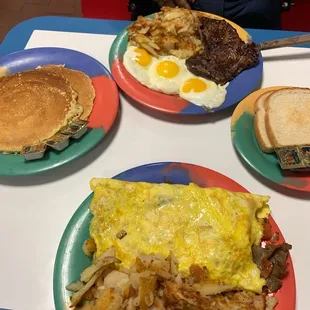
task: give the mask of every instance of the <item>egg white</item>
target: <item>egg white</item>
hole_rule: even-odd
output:
[[[158,59],[150,55],[151,59],[150,63],[145,66],[140,65],[135,59],[140,54],[135,51],[138,47],[129,45],[123,57],[123,65],[130,74],[143,85],[156,91],[171,95],[177,95],[193,104],[210,109],[216,108],[223,104],[225,100],[227,92],[226,89],[229,83],[222,86],[203,78],[196,76],[189,72],[185,64],[185,60],[180,59],[174,56],[160,56]],[[163,61],[169,61],[173,62],[178,66],[179,70],[178,74],[172,78],[168,78],[160,76],[157,71],[157,66]],[[207,89],[200,92],[191,91],[186,93],[183,90],[184,83],[191,78],[199,79],[207,85]]]
[[[215,83],[209,80],[190,74],[189,73],[185,79],[182,82],[178,91],[180,97],[196,105],[210,109],[216,108],[223,104],[225,100],[227,92],[226,88],[227,88],[229,83],[222,86]],[[202,81],[206,84],[207,88],[203,91],[199,92],[195,92],[194,89],[187,93],[183,91],[183,87],[187,80],[192,79],[198,79]]]
[[[134,51],[138,48],[135,46],[129,46],[123,56],[123,64],[127,71],[136,79],[142,84],[150,88],[151,88],[150,81],[148,73],[148,71],[151,65],[155,62],[156,58],[152,57],[152,59],[149,65],[145,66],[141,66],[140,64],[135,61],[136,56],[140,54]]]
[[[185,60],[181,60],[173,56],[161,56],[158,60],[153,63],[149,68],[148,73],[150,84],[150,88],[163,93],[172,95],[174,94],[178,94],[179,88],[182,81],[185,78],[187,70],[185,64]],[[171,61],[175,63],[179,68],[179,73],[172,78],[167,78],[160,76],[157,72],[157,66],[164,61]]]

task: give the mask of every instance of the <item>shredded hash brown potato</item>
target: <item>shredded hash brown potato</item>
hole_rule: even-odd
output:
[[[202,50],[202,43],[199,34],[199,23],[195,14],[194,11],[181,8],[175,8],[163,7],[160,12],[154,14],[153,18],[148,18],[140,16],[137,21],[127,28],[129,39],[129,45],[137,46],[146,50],[152,55],[156,57],[160,55],[172,55],[182,59],[185,59],[193,55]]]
[[[80,280],[67,286],[67,290],[74,292],[71,298],[71,308],[87,310],[117,310],[121,309],[128,310],[176,310],[180,309],[197,310],[273,310],[277,303],[277,299],[266,295],[243,291],[234,291],[233,287],[220,283],[212,281],[208,278],[208,270],[194,264],[189,268],[190,276],[186,277],[178,271],[178,261],[172,252],[166,259],[160,254],[142,255],[138,256],[134,265],[129,269],[116,265],[122,263],[115,256],[115,248],[110,248],[90,266],[83,271]],[[87,243],[92,247],[91,243]]]

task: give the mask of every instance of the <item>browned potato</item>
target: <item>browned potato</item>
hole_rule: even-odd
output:
[[[84,253],[85,253],[86,256],[91,257],[91,256],[96,250],[96,245],[93,239],[91,238],[90,238],[86,240],[85,241],[83,244],[83,248],[82,248]]]

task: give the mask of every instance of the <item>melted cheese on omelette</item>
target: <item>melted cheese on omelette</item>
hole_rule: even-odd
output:
[[[263,233],[263,228],[258,218],[268,217],[270,211],[267,203],[270,197],[243,193],[235,193],[219,188],[201,188],[194,184],[186,185],[155,184],[127,182],[109,179],[93,179],[90,184],[94,194],[90,208],[93,218],[90,225],[90,233],[97,246],[95,258],[100,256],[107,248],[114,246],[117,252],[116,256],[121,259],[124,265],[128,267],[133,263],[139,254],[160,253],[167,256],[171,250],[179,260],[179,269],[186,273],[189,266],[195,263],[207,267],[211,279],[218,280],[238,288],[260,292],[265,281],[260,275],[260,271],[253,261],[251,248],[253,244],[260,244]],[[116,236],[121,230],[125,230],[128,234],[120,240]]]

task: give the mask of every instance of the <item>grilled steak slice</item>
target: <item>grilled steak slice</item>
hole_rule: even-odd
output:
[[[204,46],[204,50],[208,53],[208,52],[212,52],[219,47],[223,47],[223,45],[227,46],[235,47],[240,45],[244,42],[240,38],[236,30],[229,24],[223,20],[218,20],[205,17],[200,17],[199,22],[200,22],[200,26],[199,30],[202,42]]]
[[[204,49],[203,53],[192,56],[186,60],[186,65],[189,71],[198,76],[214,81],[215,83],[223,85],[230,81],[244,70],[256,66],[259,62],[259,52],[255,43],[245,44],[239,37],[235,29],[223,20],[217,20],[203,17],[201,19],[200,34],[204,45]]]

